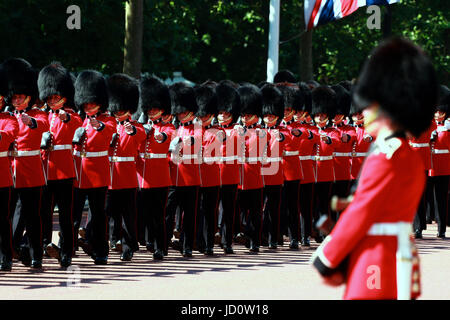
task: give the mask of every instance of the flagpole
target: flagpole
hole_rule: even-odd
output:
[[[269,38],[268,49],[267,72],[267,82],[273,82],[274,76],[278,71],[279,53],[279,37],[280,15],[280,0],[270,0],[269,25]]]

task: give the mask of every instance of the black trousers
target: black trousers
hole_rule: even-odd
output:
[[[13,247],[16,251],[22,243],[30,247],[30,255],[33,260],[42,260],[43,254],[43,248],[41,224],[40,210],[41,206],[42,191],[42,187],[33,187],[29,188],[21,188],[13,189],[12,196],[12,209],[14,209],[13,226],[12,230],[13,234]],[[26,240],[24,240],[24,227],[25,227],[27,235]]]
[[[216,230],[217,222],[217,216],[220,192],[220,187],[203,187],[199,188],[199,190],[196,225],[197,245],[198,249],[210,248],[214,248],[214,238]]]
[[[284,194],[282,206],[286,208],[287,226],[288,234],[291,240],[299,240],[300,224],[299,196],[299,192],[300,182],[298,179],[293,181],[285,181],[283,186],[283,190]]]
[[[72,210],[73,210],[73,179],[64,179],[60,180],[49,180],[47,185],[43,190],[41,210],[42,224],[43,244],[46,245],[52,242],[53,216],[55,205],[59,206],[58,207],[59,223],[61,234],[60,240],[61,252],[71,258],[74,245]]]
[[[448,217],[448,212],[449,208],[448,204],[449,200],[448,190],[449,192],[450,175],[444,176],[438,176],[430,177],[430,181],[432,189],[434,189],[435,200],[436,206],[436,221],[438,225],[438,233],[444,235],[446,230],[446,227],[449,222]]]
[[[426,219],[427,205],[430,201],[426,198],[430,197],[431,183],[431,181],[428,176],[428,171],[424,171],[424,173],[426,180],[426,185],[421,197],[416,214],[414,220],[413,225],[414,231],[419,231],[426,230],[427,226],[426,223]]]
[[[313,230],[316,230],[315,225],[320,217],[324,215],[330,216],[331,212],[330,207],[331,196],[332,186],[333,182],[317,182],[314,187],[314,191],[313,214]]]
[[[239,211],[242,218],[242,226],[244,230],[245,235],[250,238],[250,245],[259,247],[261,242],[261,232],[263,196],[263,190],[261,187],[260,189],[242,190],[238,190],[238,199]]]
[[[340,180],[334,182],[332,188],[332,195],[336,195],[340,198],[345,198],[349,196],[350,192],[351,180]],[[336,221],[338,220],[340,212],[338,212],[331,210],[331,215],[333,220]]]
[[[139,191],[141,199],[140,201],[141,209],[143,213],[142,221],[143,221],[145,230],[151,230],[151,232],[147,232],[147,237],[146,241],[153,244],[155,250],[165,250],[166,239],[165,238],[166,234],[165,219],[169,187],[162,187],[160,188],[150,188],[142,189]]]
[[[6,187],[4,188],[0,188],[0,261],[12,261],[12,228],[10,219],[10,215],[11,187]]]
[[[100,187],[98,188],[82,189],[78,188],[74,188],[74,211],[73,209],[74,217],[74,243],[77,244],[78,232],[81,222],[82,214],[86,198],[89,202],[89,214],[86,226],[86,239],[92,246],[94,255],[98,257],[104,257],[108,256],[109,250],[107,235],[107,218],[105,210],[105,206],[107,191],[107,187]]]
[[[280,211],[282,191],[282,185],[266,185],[264,188],[264,200],[265,204],[264,208],[263,225],[266,225],[268,234],[268,241],[270,245],[270,243],[277,244],[279,235],[279,227]]]
[[[116,241],[121,240],[122,244],[122,251],[125,252],[130,251],[135,252],[139,250],[137,239],[137,220],[136,222],[137,212],[136,203],[137,191],[136,187],[128,189],[108,190],[106,198],[106,204],[105,208],[107,216],[109,219],[109,235],[110,241]]]
[[[230,247],[232,246],[234,231],[233,229],[235,217],[238,189],[238,185],[223,185],[220,190],[220,198],[222,210],[222,217],[220,225],[221,229],[222,243],[225,247]]]
[[[146,220],[145,222],[146,216],[145,212],[149,208],[145,208],[144,205],[145,201],[144,196],[142,190],[145,190],[144,189],[138,190],[136,199],[137,213],[136,221],[137,227],[137,239],[140,244],[144,246],[154,237],[151,234],[151,230],[148,229],[152,226],[148,226]]]
[[[194,245],[196,222],[198,194],[199,186],[186,186],[184,187],[173,187],[169,188],[166,216],[166,251],[168,248],[168,244],[173,234],[174,221],[178,207],[182,215],[181,228],[182,233],[180,240],[183,244],[183,250],[192,250]]]
[[[311,237],[312,231],[312,221],[313,211],[314,189],[314,183],[310,183],[306,184],[299,184],[299,199],[301,219],[301,234],[303,238]]]

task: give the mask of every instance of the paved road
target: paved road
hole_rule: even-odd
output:
[[[15,262],[11,273],[0,272],[0,299],[139,299],[169,300],[173,299],[204,300],[218,299],[223,300],[246,300],[251,299],[274,300],[323,299],[341,299],[344,287],[333,288],[323,285],[317,274],[308,264],[309,259],[317,244],[313,242],[311,248],[294,251],[289,250],[286,245],[275,251],[264,248],[258,255],[251,254],[242,246],[236,246],[236,255],[226,255],[217,247],[215,256],[209,258],[197,252],[192,259],[183,258],[179,253],[172,250],[163,262],[154,262],[150,253],[146,252],[144,247],[136,254],[132,262],[121,262],[118,253],[112,252],[107,266],[97,266],[82,252],[74,260],[74,267],[72,271],[61,270],[56,260],[45,258],[43,271],[35,272]],[[421,260],[422,278],[422,299],[450,299],[450,239],[442,240],[436,238],[436,225],[432,224],[424,234],[424,239],[417,241]]]

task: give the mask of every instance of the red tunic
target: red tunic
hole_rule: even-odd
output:
[[[16,151],[13,164],[13,169],[15,173],[15,188],[25,188],[42,186],[46,184],[46,180],[42,161],[41,159],[40,148],[42,133],[49,130],[49,125],[47,117],[47,113],[37,109],[31,109],[25,113],[34,119],[36,126],[37,127],[31,128],[23,123],[20,113],[16,111],[15,115],[19,124],[19,131],[15,145],[15,151]]]
[[[424,168],[418,154],[411,149],[405,138],[391,138],[386,141],[379,136],[375,143],[374,149],[367,158],[361,173],[359,183],[352,202],[343,212],[333,230],[318,249],[313,257],[314,265],[320,270],[319,265],[326,266],[326,269],[336,269],[347,257],[347,266],[345,270],[345,279],[346,287],[344,299],[397,299],[397,266],[397,251],[405,249],[405,246],[399,246],[398,239],[406,244],[407,255],[401,257],[411,256],[412,252],[410,245],[413,219],[425,185]],[[413,286],[412,298],[418,295],[418,289]],[[399,235],[400,223],[404,233]],[[325,275],[322,268],[321,275]]]
[[[316,145],[315,155],[316,167],[317,182],[324,182],[335,181],[335,174],[333,156],[334,151],[335,147],[339,144],[340,140],[340,134],[335,128],[327,127],[323,129],[318,128],[316,132],[319,137],[319,141]],[[330,138],[328,143],[321,139],[321,134],[323,134]]]
[[[239,184],[240,180],[240,166],[238,162],[238,134],[232,125],[223,128],[226,135],[225,139],[222,143],[221,152],[220,170],[221,182],[222,185],[235,185]]]
[[[240,150],[242,153],[240,169],[241,180],[238,188],[242,190],[259,189],[264,186],[261,174],[261,164],[260,160],[269,139],[263,130],[261,130],[259,125],[248,127],[244,135],[239,135],[238,139],[238,143]]]
[[[136,160],[141,143],[145,140],[146,134],[142,125],[135,121],[129,121],[136,129],[135,134],[129,134],[125,132],[125,126],[116,123],[116,131],[119,135],[118,139],[115,142],[114,146],[109,149],[111,181],[108,188],[113,190],[137,188],[138,184],[136,164]]]
[[[419,138],[414,138],[410,139],[409,143],[413,150],[419,153],[425,167],[425,170],[429,170],[431,167],[431,150],[430,145],[431,133],[436,130],[437,126],[434,120],[433,120],[430,126],[427,131],[423,132]]]
[[[262,175],[263,181],[265,186],[282,185],[284,182],[284,174],[283,155],[285,150],[286,144],[290,142],[290,131],[280,126],[278,126],[275,128],[264,129],[268,132],[268,137],[270,137],[268,141],[267,155],[263,156],[262,163]],[[298,155],[294,157],[298,159]]]
[[[312,183],[316,182],[316,173],[315,169],[316,165],[314,157],[316,150],[316,145],[320,143],[320,139],[317,133],[317,128],[313,125],[305,123],[301,124],[302,132],[308,135],[308,139],[303,139],[300,148],[299,158],[300,160],[303,178],[300,182],[302,184]]]
[[[153,124],[153,129],[147,137],[141,144],[140,149],[140,156],[137,160],[137,168],[139,184],[139,188],[159,188],[171,186],[172,182],[170,172],[168,151],[175,128],[172,124],[163,124],[160,122]],[[163,141],[158,141],[154,138],[156,133],[162,133],[165,137]]]
[[[208,128],[202,128],[203,135],[202,152],[202,161],[200,165],[200,183],[201,187],[213,187],[221,185],[220,166],[219,168],[220,157],[220,153],[222,145],[222,140],[220,140],[221,134],[220,132],[224,130],[219,127],[212,127]]]
[[[308,135],[307,131],[302,126],[300,123],[291,121],[287,123],[283,121],[281,125],[285,130],[285,134],[286,138],[282,163],[283,167],[284,179],[287,181],[291,181],[300,180],[304,179],[303,172],[301,165],[299,156],[300,154],[300,147],[304,139],[307,139]]]
[[[171,169],[172,180],[175,186],[179,187],[190,186],[200,186],[200,180],[199,157],[202,145],[202,129],[197,125],[191,124],[182,125],[176,130],[173,139],[180,138],[180,147],[176,154],[171,154],[173,165]]]
[[[447,130],[444,125],[438,125],[436,131],[436,137],[435,141],[431,142],[431,150],[432,156],[431,163],[431,167],[429,171],[429,176],[435,176],[450,175],[450,131]]]
[[[76,145],[74,151],[78,176],[78,180],[74,181],[74,186],[83,189],[105,187],[109,186],[111,182],[110,177],[110,170],[108,154],[112,136],[116,129],[116,122],[115,118],[105,113],[97,115],[96,119],[104,125],[103,129],[99,130],[94,129],[89,123],[89,119],[85,118],[83,125],[86,129],[86,135],[82,146]]]
[[[345,180],[351,180],[351,161],[352,159],[351,154],[353,147],[353,145],[356,141],[356,130],[352,125],[343,125],[334,127],[339,131],[340,135],[339,143],[335,146],[334,161],[334,165],[335,171],[336,181]],[[345,135],[344,134],[350,135],[350,140],[347,142],[343,142],[341,138]]]
[[[1,137],[0,142],[0,170],[2,178],[0,180],[0,188],[9,187],[13,185],[12,173],[10,161],[8,157],[8,151],[9,147],[14,141],[17,137],[19,130],[19,125],[17,120],[14,116],[7,112],[0,112],[0,133]]]
[[[50,126],[49,132],[52,132],[52,146],[51,150],[43,150],[42,154],[44,165],[48,180],[55,180],[68,179],[76,177],[76,173],[74,163],[72,147],[72,140],[76,129],[82,125],[82,121],[79,115],[75,113],[72,109],[64,108],[64,110],[69,116],[69,121],[64,122],[60,119],[57,113],[50,111],[48,115],[48,119]]]
[[[353,145],[352,157],[351,170],[351,176],[352,180],[357,178],[363,162],[365,158],[370,147],[371,141],[367,142],[363,139],[367,136],[371,136],[365,133],[364,127],[355,127],[356,135],[356,140]]]

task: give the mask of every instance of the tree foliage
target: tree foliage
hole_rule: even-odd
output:
[[[247,81],[256,83],[265,80],[267,55],[269,0],[144,0],[144,29],[142,70],[166,78],[174,71],[182,71],[185,77],[195,82],[200,82],[208,79],[219,80],[228,78],[238,82]],[[60,61],[73,72],[89,68],[96,69],[108,74],[122,71],[123,59],[124,21],[124,1],[110,0],[26,0],[22,1],[0,1],[0,61],[10,57],[19,56],[28,60],[39,69],[53,60]],[[383,36],[381,30],[369,30],[366,25],[368,15],[362,7],[352,15],[315,29],[313,35],[313,62],[314,78],[323,83],[334,83],[338,81],[357,77],[361,65]],[[398,4],[392,5],[392,34],[406,36],[422,46],[432,58],[441,82],[448,85],[450,66],[449,39],[449,24],[450,2],[446,0],[403,0]],[[304,28],[301,22],[303,0],[282,0],[281,4],[280,59],[279,69],[289,69],[298,75],[299,65],[299,40],[297,36]],[[70,30],[66,29],[67,7],[74,4],[81,8],[81,30]]]

